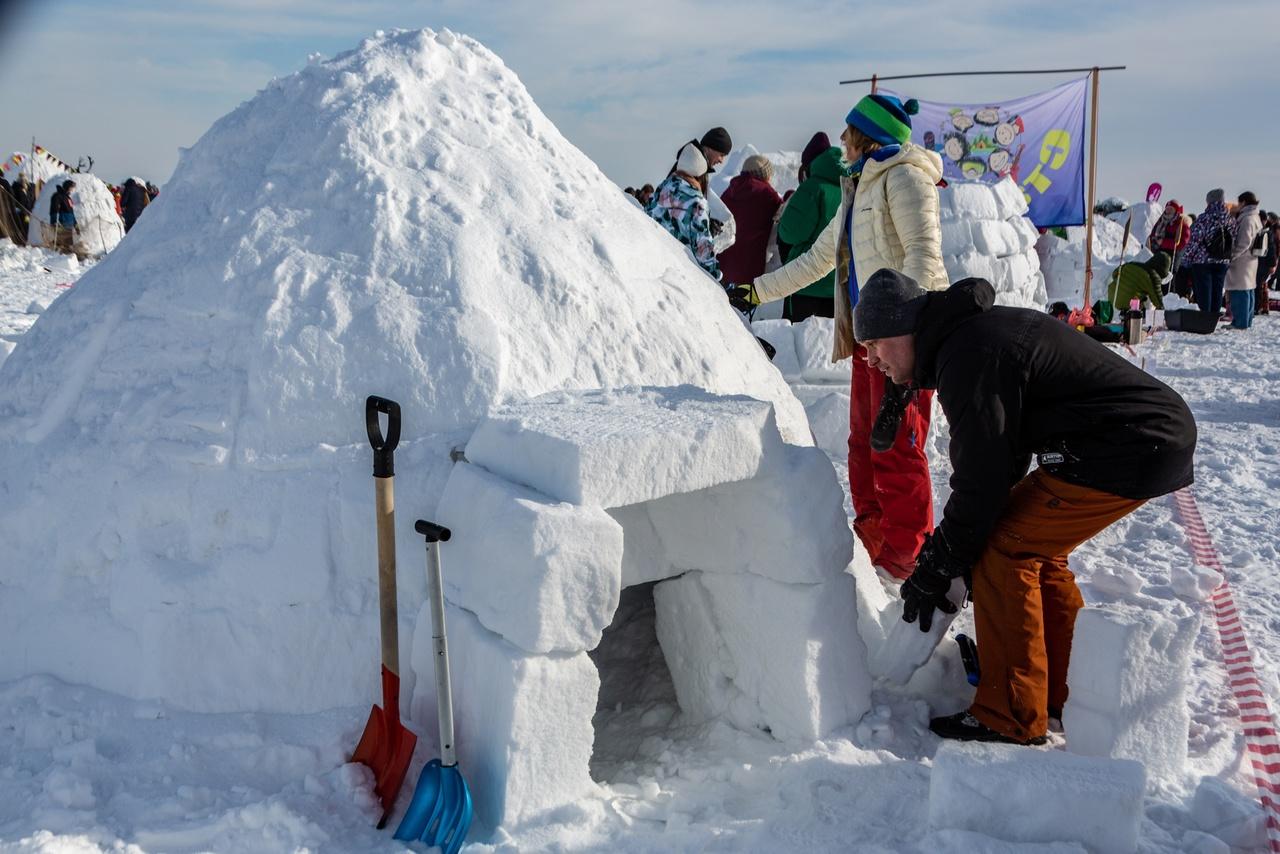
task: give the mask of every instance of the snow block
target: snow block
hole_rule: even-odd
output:
[[[997,278],[996,258],[980,253],[975,250],[971,250],[959,256],[944,256],[944,263],[949,279],[953,283],[965,278],[972,277],[985,279],[994,286]]]
[[[577,504],[609,508],[635,504],[679,492],[690,492],[723,483],[748,479],[756,474],[765,454],[783,447],[770,404],[742,396],[717,396],[690,386],[553,393],[501,408],[480,423],[465,449],[468,460],[514,482],[521,483],[554,498]]]
[[[1257,801],[1240,793],[1219,779],[1205,776],[1196,789],[1190,810],[1192,819],[1200,830],[1219,839],[1236,850],[1259,851],[1267,848],[1267,817]]]
[[[1178,601],[1162,603],[1163,612],[1122,604],[1084,608],[1078,613],[1068,678],[1070,694],[1062,715],[1068,749],[1077,754],[1135,759],[1144,763],[1153,779],[1179,776],[1187,759],[1187,737],[1190,720],[1186,691],[1190,676],[1192,650],[1199,627],[1199,615]]]
[[[1012,254],[1018,250],[1020,242],[1014,227],[1002,220],[990,220],[971,222],[974,245],[977,251],[989,256],[1000,257]]]
[[[989,185],[979,182],[954,182],[947,188],[940,191],[940,196],[949,194],[952,209],[958,219],[979,220],[996,220],[1001,218],[995,197]]]
[[[811,740],[856,722],[870,707],[871,678],[865,669],[864,647],[856,629],[856,593],[852,578],[843,574],[817,585],[785,584],[752,575],[730,576],[691,571],[654,587],[657,635],[667,661],[682,711],[694,720],[725,718],[739,728],[765,730],[782,739]]]
[[[471,789],[478,821],[492,827],[525,820],[543,811],[582,798],[595,788],[588,771],[594,735],[591,723],[599,690],[599,674],[586,653],[529,656],[485,629],[473,615],[450,604],[446,612],[459,765]],[[430,609],[424,604],[418,615],[412,654],[413,669],[419,676],[413,693],[410,718],[421,735],[420,755],[439,755]]]
[[[793,324],[789,321],[784,319],[770,319],[751,322],[751,329],[754,335],[767,341],[776,351],[772,361],[773,365],[789,383],[801,379],[801,368],[797,350]]]
[[[622,576],[623,528],[602,509],[557,502],[464,462],[453,467],[440,500],[437,519],[456,534],[447,547],[445,580],[450,601],[474,613],[484,626],[528,652],[585,651],[595,647],[617,608]]]
[[[833,458],[838,459],[848,457],[849,419],[851,397],[849,388],[842,384],[828,385],[794,385],[793,391],[804,407],[816,445]]]
[[[648,503],[645,507],[662,543],[667,560],[678,567],[728,574],[750,573],[784,583],[819,583],[841,574],[853,555],[854,539],[844,513],[842,491],[829,460],[821,448],[785,446],[756,480],[726,484],[694,493],[677,494]],[[803,488],[804,501],[794,499]]]
[[[921,632],[917,623],[907,623],[902,619],[903,603],[901,598],[887,598],[886,602],[878,621],[881,628],[879,645],[868,640],[868,665],[873,676],[890,684],[904,685],[919,668],[926,663],[936,650],[956,615],[936,611],[929,632]],[[948,595],[950,600],[958,605],[963,602],[966,590],[963,578],[954,580]]]
[[[1143,814],[1145,775],[1142,764],[1128,760],[1090,758],[1059,751],[1030,749],[1012,745],[945,742],[937,752],[930,781],[929,820],[932,828],[975,831],[1009,841],[1030,843],[1077,842],[1096,854],[1131,854],[1136,851]]]
[[[1019,252],[1025,252],[1032,250],[1040,237],[1039,231],[1031,221],[1024,216],[1008,217],[1007,222],[1014,227],[1019,239]]]
[[[1029,205],[1022,189],[1011,178],[1007,177],[991,186],[1000,219],[1008,219],[1012,217],[1021,217],[1029,210]]]
[[[974,240],[970,220],[955,219],[941,222],[941,246],[943,255],[958,255],[973,249]]]
[[[834,337],[834,319],[814,316],[794,326],[796,347],[803,380],[807,382],[829,382],[847,385],[851,382],[851,358],[832,363],[831,359]]]
[[[606,512],[623,528],[622,588],[677,576],[682,570],[676,568],[669,560],[648,511],[648,503],[611,509]]]

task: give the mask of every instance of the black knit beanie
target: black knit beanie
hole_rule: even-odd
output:
[[[711,149],[727,156],[732,150],[732,143],[731,138],[727,130],[723,127],[715,127],[708,131],[701,139],[700,143],[703,149]]]
[[[927,297],[927,292],[915,280],[896,271],[885,268],[877,271],[860,287],[853,318],[855,338],[859,341],[884,339],[913,333]]]

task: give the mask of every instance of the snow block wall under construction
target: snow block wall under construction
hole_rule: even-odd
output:
[[[366,704],[376,696],[379,646],[371,454],[362,423],[365,396],[376,393],[402,403],[404,431],[396,462],[402,662],[428,645],[422,543],[411,531],[414,518],[438,518],[458,529],[443,553],[456,630],[459,742],[464,757],[483,768],[475,784],[483,821],[498,822],[527,814],[586,786],[597,673],[587,656],[629,584],[656,583],[657,633],[682,709],[788,737],[812,738],[861,716],[870,690],[847,565],[854,549],[833,470],[813,443],[803,409],[709,277],[541,114],[516,76],[476,41],[441,31],[381,33],[352,51],[276,81],[214,125],[184,156],[145,224],[49,309],[0,368],[0,680],[40,673],[198,711],[308,711]],[[418,671],[403,674],[425,744],[433,740],[429,664],[417,654]],[[768,667],[769,655],[789,655],[792,668]],[[537,725],[553,706],[555,731]],[[788,620],[766,618],[783,601]],[[482,538],[473,519],[493,519]],[[464,446],[470,462],[450,460]]]

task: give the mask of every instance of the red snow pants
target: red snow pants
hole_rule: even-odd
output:
[[[854,529],[875,564],[903,580],[913,572],[915,558],[926,534],[934,528],[930,472],[925,450],[930,418],[932,390],[920,390],[907,408],[894,447],[880,453],[873,453],[870,446],[870,434],[886,384],[885,374],[868,365],[865,348],[857,346],[852,361],[849,450],[848,460],[851,495],[855,514]]]
[[[1076,615],[1083,602],[1068,564],[1068,556],[1076,547],[1145,502],[1076,485],[1036,470],[1013,486],[1007,504],[972,575],[972,594],[981,678],[970,713],[990,729],[1023,742],[1047,732],[1048,708],[1061,709],[1067,698],[1067,673]]]

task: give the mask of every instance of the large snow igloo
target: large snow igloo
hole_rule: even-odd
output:
[[[438,519],[456,530],[444,548],[460,752],[484,824],[510,823],[587,792],[600,673],[591,658],[626,589],[652,585],[656,636],[684,714],[804,740],[857,720],[868,705],[869,684],[848,565],[854,550],[833,468],[814,444],[803,408],[710,278],[543,116],[515,75],[478,42],[444,31],[380,33],[351,51],[276,80],[218,122],[189,150],[140,227],[43,314],[0,369],[0,679],[40,673],[198,712],[351,710],[356,731],[378,691],[378,604],[371,454],[362,418],[369,393],[400,402],[404,432],[396,461],[397,542],[403,689],[426,752],[436,733],[421,539],[412,532],[414,517]]]

